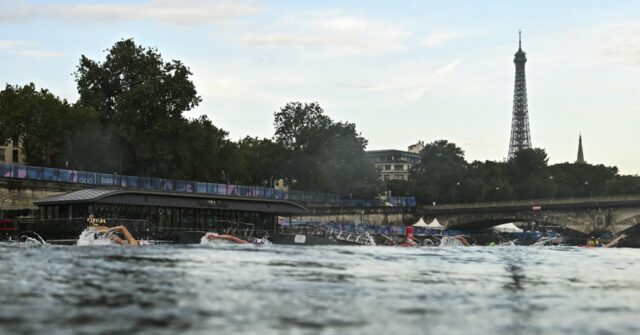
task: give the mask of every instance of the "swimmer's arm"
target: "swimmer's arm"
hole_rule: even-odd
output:
[[[456,240],[457,239],[465,246],[470,246],[470,244],[464,237],[460,236],[456,236]]]
[[[117,244],[120,245],[126,245],[128,244],[127,241],[124,240],[115,235],[113,235],[112,237],[111,235],[111,240]]]
[[[625,236],[627,235],[623,234],[622,235],[613,240],[605,245],[604,247],[612,247],[616,245],[621,240],[627,237]]]
[[[106,227],[102,226],[94,226],[93,228],[96,232],[101,233],[105,233],[110,231],[110,229]]]
[[[109,228],[109,232],[119,231],[119,232],[123,233],[124,236],[129,245],[138,245],[137,241],[128,230],[126,227],[122,226],[117,226],[110,229]]]

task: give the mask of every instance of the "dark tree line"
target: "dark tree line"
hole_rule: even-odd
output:
[[[16,140],[22,144],[29,165],[75,169],[109,173],[264,186],[272,186],[275,180],[284,179],[293,189],[336,193],[367,197],[376,195],[376,173],[374,167],[363,157],[367,141],[357,132],[354,124],[333,121],[317,103],[292,102],[274,113],[275,136],[272,140],[248,137],[236,142],[229,140],[227,132],[217,127],[205,116],[193,119],[184,118],[183,113],[196,107],[201,101],[193,84],[190,69],[178,60],[166,62],[157,50],[136,45],[132,39],[118,41],[109,49],[103,62],[81,56],[75,75],[80,100],[74,103],[62,100],[45,89],[37,90],[34,84],[19,86],[8,85],[0,93],[0,143]]]
[[[514,158],[506,162],[484,161],[467,162],[464,157],[464,151],[454,144],[444,140],[427,144],[421,154],[421,163],[415,166],[410,173],[410,180],[406,182],[394,181],[387,185],[395,195],[408,194],[416,195],[421,204],[492,201],[593,196],[629,194],[640,194],[640,178],[635,176],[620,176],[616,167],[599,165],[564,163],[549,166],[546,152],[539,148],[520,150]]]

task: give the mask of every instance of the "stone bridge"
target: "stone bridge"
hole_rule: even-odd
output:
[[[606,232],[616,234],[632,228],[640,223],[640,195],[593,197],[579,198],[549,199],[478,203],[424,206],[417,212],[428,221],[437,218],[440,223],[450,229],[481,229],[509,222],[535,222],[541,224],[571,229],[586,234]]]

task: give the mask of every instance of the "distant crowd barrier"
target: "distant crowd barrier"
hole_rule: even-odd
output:
[[[73,170],[28,166],[9,163],[0,163],[0,176],[7,178],[80,184],[86,185],[120,187],[126,188],[194,193],[208,194],[228,196],[236,196],[288,200],[305,203],[320,203],[334,205],[340,205],[340,196],[336,194],[310,192],[238,185],[188,181],[171,179],[155,178],[99,173]]]

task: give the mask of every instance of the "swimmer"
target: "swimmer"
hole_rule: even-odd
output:
[[[405,240],[404,242],[400,244],[400,246],[407,247],[412,247],[417,246],[417,244],[414,238],[414,228],[411,226],[407,227],[406,228],[406,233]]]
[[[232,235],[220,235],[216,233],[207,233],[205,236],[208,240],[213,241],[217,240],[222,241],[228,241],[237,244],[247,244],[248,242],[237,237]]]
[[[118,226],[110,228],[103,226],[91,226],[90,228],[94,230],[94,237],[96,239],[100,236],[108,236],[114,242],[120,245],[129,245],[134,246],[143,245],[143,240],[136,240],[126,227],[122,226]]]
[[[593,236],[592,236],[587,240],[587,244],[585,244],[589,247],[597,247],[602,246],[598,239]]]
[[[627,237],[626,234],[623,234],[608,243],[604,245],[605,248],[614,247],[622,240],[626,238]]]
[[[609,242],[610,243],[604,244],[600,243],[596,238],[592,236],[587,240],[587,244],[583,245],[580,245],[580,247],[588,247],[586,248],[601,247],[608,248],[615,247],[619,242],[627,237],[627,234],[623,234],[618,237]]]
[[[470,244],[462,235],[458,235],[453,237],[455,238],[455,239],[459,241],[464,245],[462,246],[470,246]]]

